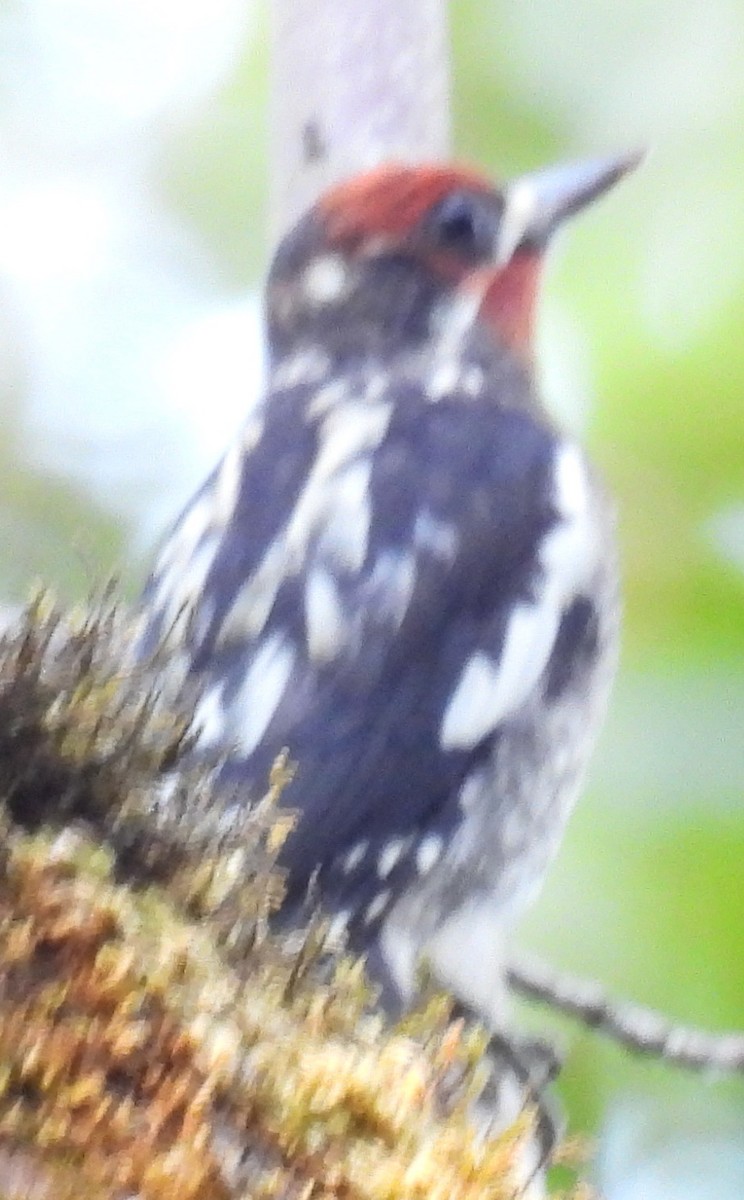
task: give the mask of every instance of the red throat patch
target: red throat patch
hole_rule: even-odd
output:
[[[501,267],[476,272],[466,280],[465,287],[482,293],[482,301],[479,311],[479,319],[491,329],[499,341],[527,359],[531,358],[536,305],[542,271],[543,252],[535,250],[518,250],[510,260]]]

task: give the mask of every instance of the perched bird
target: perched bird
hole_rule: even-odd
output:
[[[455,166],[383,166],[330,189],[284,238],[271,265],[265,294],[269,366],[265,395],[237,440],[169,533],[146,591],[145,607],[150,643],[166,635],[200,691],[197,719],[204,745],[230,745],[226,776],[250,797],[259,795],[275,756],[286,746],[298,769],[283,799],[300,814],[283,851],[290,905],[301,901],[315,873],[321,900],[398,1004],[413,997],[420,962],[462,1002],[489,1020],[498,990],[502,935],[534,895],[559,843],[602,717],[615,665],[618,630],[617,576],[611,504],[581,448],[557,428],[540,401],[531,340],[544,254],[557,228],[636,165],[629,157],[550,168],[499,188],[475,171]]]

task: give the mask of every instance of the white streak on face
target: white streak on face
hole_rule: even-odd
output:
[[[510,260],[529,227],[536,211],[537,199],[533,188],[526,181],[518,181],[507,189],[505,196],[505,205],[500,224],[496,258],[499,265],[504,265]]]
[[[230,727],[229,732],[236,740],[240,752],[247,755],[254,751],[265,734],[286,690],[294,666],[295,656],[292,646],[280,633],[274,633],[267,638],[259,648],[236,695],[226,710],[229,716]]]
[[[339,255],[323,254],[313,260],[303,272],[301,285],[305,299],[312,307],[319,307],[336,302],[342,298],[348,288],[349,278],[349,271],[344,261]]]
[[[344,645],[346,626],[341,600],[336,583],[327,570],[318,567],[311,570],[306,581],[304,599],[307,643],[310,660],[320,664],[329,662],[335,658]]]
[[[425,875],[432,870],[441,856],[444,846],[442,838],[434,834],[428,834],[422,840],[417,849],[416,856],[416,863],[419,874]]]

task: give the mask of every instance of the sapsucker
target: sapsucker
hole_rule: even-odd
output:
[[[576,796],[605,705],[615,664],[619,626],[613,515],[602,486],[575,440],[563,434],[542,406],[533,362],[532,330],[544,252],[559,224],[613,185],[636,161],[630,157],[551,168],[499,188],[475,171],[451,166],[384,166],[334,187],[292,228],[275,253],[265,290],[269,367],[263,402],[169,533],[145,594],[149,642],[166,635],[199,687],[202,743],[230,747],[224,775],[249,798],[259,795],[275,756],[286,746],[298,768],[283,800],[300,818],[283,851],[290,910],[316,876],[322,902],[399,1002],[411,999],[420,962],[465,1005],[490,1018],[496,988],[501,936],[539,887]]]

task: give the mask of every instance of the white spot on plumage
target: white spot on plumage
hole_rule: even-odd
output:
[[[416,850],[416,864],[418,872],[423,875],[432,870],[441,856],[444,846],[442,838],[434,834],[428,834],[422,840]]]
[[[384,436],[392,413],[392,406],[378,404],[369,406],[359,401],[348,401],[330,410],[322,423],[320,431],[320,447],[304,488],[294,508],[281,539],[283,547],[284,575],[288,576],[300,570],[306,559],[308,547],[314,536],[319,536],[323,549],[349,570],[358,570],[364,561],[370,516],[367,492],[372,462],[365,454],[375,449]]]
[[[199,542],[205,535],[211,523],[211,495],[207,493],[194,501],[178,523],[164,545],[155,567],[155,575],[165,577],[174,567],[177,578],[181,579],[187,570],[189,561]]]
[[[388,391],[390,384],[390,377],[381,370],[371,376],[365,383],[363,395],[364,399],[367,404],[380,401]]]
[[[273,633],[260,645],[237,693],[232,699],[227,710],[230,724],[229,732],[236,740],[241,753],[248,755],[254,751],[265,734],[286,690],[295,662],[295,654],[291,645],[280,633]]]
[[[198,734],[199,746],[210,746],[218,744],[224,737],[225,731],[225,715],[222,702],[220,685],[214,685],[205,690],[199,700],[194,713],[194,721]]]
[[[315,466],[320,470],[321,462],[325,473],[331,473],[360,454],[377,449],[386,434],[393,411],[393,405],[378,402],[368,403],[363,400],[350,399],[330,409],[322,423],[320,431],[322,447]]]
[[[426,944],[423,954],[436,980],[485,1019],[491,1018],[493,1028],[503,1028],[506,1003],[504,980],[504,943],[505,915],[497,900],[485,893],[455,910]]]
[[[240,589],[223,622],[220,638],[221,643],[257,638],[265,626],[283,581],[301,572],[307,560],[309,548],[314,537],[319,538],[319,549],[339,565],[351,571],[358,571],[364,562],[371,516],[368,493],[371,459],[363,456],[365,451],[374,449],[385,434],[392,410],[390,405],[367,405],[359,401],[349,401],[331,409],[322,422],[320,448],[306,482],[286,525],[268,548],[260,564]]]
[[[347,379],[334,379],[327,383],[312,394],[308,401],[305,412],[307,420],[312,421],[320,417],[348,397],[349,390]]]
[[[329,923],[327,935],[329,942],[336,946],[345,941],[345,935],[351,915],[350,910],[341,910],[332,917]]]
[[[318,567],[311,570],[306,581],[304,597],[306,630],[308,652],[311,660],[317,663],[330,662],[338,653],[345,642],[345,620],[340,596],[334,580],[326,569]]]
[[[444,562],[451,562],[454,558],[457,547],[457,533],[454,526],[437,518],[428,510],[422,510],[417,514],[413,531],[413,539],[416,547],[431,552],[433,556]]]
[[[482,772],[472,772],[463,782],[459,790],[458,799],[459,805],[465,813],[477,810],[483,798],[484,786],[484,780]]]
[[[319,549],[333,561],[335,565],[357,573],[363,566],[367,552],[369,532],[372,517],[369,500],[369,486],[372,464],[368,457],[352,464],[338,474],[333,484],[327,516],[322,526],[318,543]]]
[[[371,923],[380,917],[384,911],[390,899],[391,893],[389,889],[385,889],[376,895],[366,908],[365,915],[365,924]]]
[[[344,294],[348,287],[349,271],[341,256],[330,254],[323,254],[312,260],[303,273],[301,284],[306,299],[313,306],[318,307],[338,301]]]
[[[471,749],[497,728],[501,721],[520,707],[538,680],[548,660],[559,622],[559,611],[552,605],[533,605],[519,604],[513,610],[506,629],[500,657],[498,661],[484,651],[475,651],[466,664],[444,714],[440,739],[443,750]]]
[[[392,919],[388,918],[382,929],[380,943],[385,963],[398,990],[403,998],[410,1001],[417,989],[419,957],[421,946],[411,927],[396,921],[394,908]]]
[[[485,384],[485,374],[482,368],[475,365],[471,365],[466,367],[463,371],[460,386],[465,393],[472,398],[476,398],[481,395]]]
[[[249,454],[256,448],[263,434],[263,421],[253,414],[244,424],[241,434],[242,449],[244,454]]]
[[[387,550],[380,553],[376,560],[365,587],[365,596],[368,604],[377,612],[391,621],[398,628],[402,622],[412,599],[416,581],[416,564],[412,555],[392,550]]]
[[[279,536],[268,548],[259,566],[241,587],[237,593],[221,624],[218,641],[220,648],[234,642],[240,644],[256,638],[262,631],[273,607],[278,590],[286,575],[286,556],[283,538]]]
[[[244,459],[244,448],[241,440],[236,440],[225,456],[219,469],[213,493],[212,518],[212,523],[221,526],[227,525],[232,517],[237,500],[240,484]]]
[[[565,519],[575,519],[585,513],[589,506],[590,498],[587,471],[581,450],[573,442],[563,442],[557,449],[554,462],[555,500],[558,511]]]
[[[391,873],[400,860],[406,849],[408,844],[408,839],[401,838],[388,842],[380,853],[378,858],[377,871],[379,878],[385,880]]]
[[[328,355],[316,345],[305,345],[294,354],[282,360],[274,370],[270,383],[271,389],[280,389],[303,385],[314,385],[330,376],[331,361]]]
[[[362,840],[354,845],[341,860],[341,868],[344,874],[349,874],[355,871],[367,854],[369,848],[369,844],[367,840]]]
[[[436,341],[434,369],[440,364],[458,363],[464,360],[461,351],[463,342],[469,334],[478,317],[482,302],[482,289],[472,288],[447,294],[433,312],[431,328]]]
[[[176,645],[194,634],[193,620],[203,596],[206,579],[219,546],[218,538],[213,534],[205,534],[186,560],[176,559],[166,573],[158,577],[151,603],[153,610],[160,616],[164,635]]]
[[[426,385],[426,393],[428,398],[435,403],[456,391],[460,380],[460,364],[456,359],[452,358],[436,362],[434,369],[428,379]]]
[[[571,443],[561,443],[556,450],[553,465],[554,492],[552,496],[558,519],[545,535],[539,548],[539,560],[542,572],[534,602],[516,604],[509,618],[498,662],[484,650],[476,650],[464,667],[444,714],[440,738],[443,749],[470,749],[499,726],[501,722],[519,709],[537,683],[548,662],[565,606],[589,580],[598,552],[598,535],[593,514],[591,488],[583,458],[578,448]]]
[[[598,552],[598,532],[592,504],[591,490],[586,466],[581,451],[573,443],[565,442],[557,449],[554,461],[554,503],[560,518],[545,537],[540,552],[540,559],[544,570],[545,592],[557,606],[563,606],[588,580]]]

